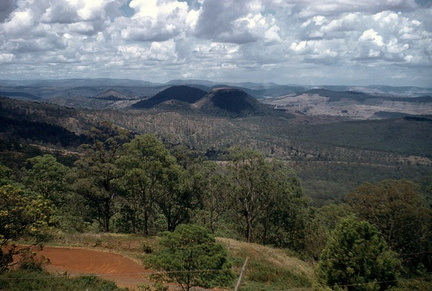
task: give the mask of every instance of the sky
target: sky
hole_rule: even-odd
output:
[[[220,82],[272,82],[280,84],[325,85],[383,85],[432,87],[432,0],[204,0],[0,0],[0,79],[58,79],[81,78],[110,78],[143,80],[154,82],[165,82],[175,79],[199,79]]]

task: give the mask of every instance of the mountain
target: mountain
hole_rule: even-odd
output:
[[[26,92],[22,92],[18,91],[12,92],[0,91],[0,96],[8,97],[12,98],[28,100],[39,100],[40,98],[40,97]]]
[[[201,112],[209,114],[238,116],[257,115],[263,114],[270,111],[267,107],[242,90],[234,88],[224,87],[219,88],[215,88],[208,94],[194,105],[195,107],[200,109]]]
[[[97,99],[113,101],[125,100],[130,99],[130,97],[124,94],[113,89],[110,89],[106,91],[99,94],[94,97],[93,98]]]
[[[400,178],[430,181],[432,166],[432,116],[428,116],[400,115],[390,119],[353,120],[353,118],[335,118],[331,113],[340,112],[347,100],[328,102],[329,97],[320,96],[324,91],[309,95],[285,96],[280,99],[294,98],[299,106],[288,109],[301,111],[292,118],[286,113],[267,107],[240,89],[223,87],[215,89],[194,103],[171,99],[158,104],[150,110],[137,110],[128,106],[117,110],[113,108],[89,109],[64,107],[48,103],[26,101],[0,97],[0,162],[8,160],[13,164],[11,157],[22,156],[17,146],[36,145],[45,150],[65,147],[68,152],[76,151],[76,146],[88,139],[84,135],[94,126],[106,121],[138,134],[151,133],[163,138],[173,144],[183,144],[201,152],[212,154],[214,159],[234,145],[256,149],[267,155],[282,158],[299,173],[299,177],[304,181],[305,193],[311,196],[318,203],[342,197],[363,182]],[[353,110],[361,110],[373,112],[384,107],[361,104],[351,100]],[[428,110],[427,103],[408,103],[406,108]],[[123,101],[106,101],[116,103],[137,101],[127,100]],[[391,101],[390,105],[400,106],[398,102]],[[91,101],[105,101],[92,98],[84,98]],[[333,111],[325,112],[326,108]]]
[[[166,89],[158,93],[152,97],[148,99],[140,101],[132,105],[132,108],[151,108],[155,106],[164,102],[173,100],[178,101],[189,103],[194,103],[204,97],[207,93],[206,91],[193,87],[181,85],[179,86],[173,86]]]

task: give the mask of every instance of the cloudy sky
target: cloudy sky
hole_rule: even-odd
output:
[[[432,86],[432,0],[199,0],[0,0],[0,79],[101,78],[99,77],[136,79],[157,82],[165,82],[174,79],[202,79],[221,82],[228,81],[276,82],[282,84],[301,84],[314,85],[327,84],[366,85],[370,84]]]

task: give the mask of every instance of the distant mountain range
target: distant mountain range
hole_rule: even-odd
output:
[[[128,130],[133,134],[152,133],[174,145],[183,144],[213,159],[218,159],[232,146],[248,147],[259,150],[269,156],[282,158],[295,168],[306,185],[304,191],[320,201],[339,197],[351,191],[362,182],[380,179],[410,178],[430,179],[432,160],[432,94],[408,95],[371,91],[352,90],[347,87],[317,88],[268,84],[246,84],[249,88],[238,86],[202,84],[195,80],[192,84],[163,84],[138,86],[135,82],[129,86],[106,80],[93,80],[90,84],[74,79],[69,85],[62,81],[40,84],[23,84],[0,86],[0,91],[10,97],[0,97],[0,164],[16,166],[16,158],[20,159],[19,167],[24,166],[27,158],[35,155],[35,150],[57,154],[71,165],[79,144],[91,142],[88,133],[95,127],[107,122]],[[411,87],[398,92],[414,91]],[[395,93],[399,88],[387,88]]]
[[[20,81],[0,80],[0,96],[26,100],[47,102],[59,105],[78,108],[101,109],[110,108],[115,109],[130,108],[141,109],[162,108],[170,110],[191,110],[208,114],[239,116],[243,115],[268,113],[268,107],[294,114],[328,116],[333,116],[360,119],[378,119],[408,115],[423,115],[432,114],[432,88],[376,86],[361,87],[357,86],[325,86],[317,87],[297,85],[280,85],[273,83],[237,83],[219,84],[214,82],[201,80],[175,80],[162,84],[134,80],[100,79],[71,79],[69,80],[32,80]]]
[[[170,87],[158,93],[150,98],[135,103],[130,107],[137,109],[148,109],[157,107],[166,109],[178,107],[178,101],[189,104],[188,109],[206,114],[226,116],[226,115],[235,116],[240,116],[262,114],[273,112],[269,107],[264,105],[255,98],[251,96],[241,89],[226,87],[213,88],[210,92],[205,91],[198,88],[183,85]]]
[[[71,79],[49,80],[0,80],[0,92],[11,94],[18,92],[29,94],[41,99],[62,97],[69,96],[79,96],[92,97],[106,90],[113,89],[125,94],[134,94],[142,96],[150,96],[169,87],[182,85],[195,87],[209,92],[212,88],[226,86],[240,89],[257,98],[274,97],[292,93],[298,94],[313,89],[326,89],[332,91],[351,91],[377,95],[415,97],[428,95],[432,95],[432,88],[408,87],[409,86],[400,87],[375,85],[373,86],[332,86],[326,85],[320,86],[298,85],[281,85],[274,83],[255,83],[251,82],[237,83],[222,83],[203,80],[173,80],[163,84],[138,80],[118,79]],[[99,90],[95,95],[95,89]]]

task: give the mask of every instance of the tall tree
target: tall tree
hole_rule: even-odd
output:
[[[88,144],[81,146],[82,154],[81,158],[75,162],[75,172],[76,174],[74,186],[75,190],[86,199],[94,213],[95,219],[98,220],[104,231],[110,231],[110,220],[113,214],[113,203],[116,197],[119,196],[120,192],[115,182],[120,176],[120,172],[116,163],[119,158],[122,145],[130,139],[130,133],[107,122],[103,122],[100,126],[93,128],[90,133],[92,140],[92,144]]]
[[[365,221],[357,221],[352,218],[344,218],[332,233],[322,253],[318,267],[320,277],[329,287],[338,287],[349,290],[386,290],[389,286],[396,285],[399,263],[395,253],[390,251],[386,242],[381,236],[377,228]]]
[[[156,136],[149,134],[137,136],[123,147],[122,156],[118,159],[117,164],[123,172],[122,177],[116,181],[122,188],[126,190],[126,199],[130,203],[134,219],[133,226],[135,229],[141,213],[142,214],[143,224],[143,231],[145,235],[149,235],[149,227],[150,221],[156,213],[155,209],[157,201],[164,200],[170,190],[169,185],[177,180],[176,174],[178,171],[178,166],[175,159],[169,152],[162,142]]]
[[[24,170],[24,182],[27,186],[27,187],[46,198],[50,199],[56,206],[60,206],[63,203],[64,195],[68,190],[66,178],[70,169],[58,162],[54,156],[47,154],[44,155],[31,158],[27,160],[27,165]]]
[[[303,212],[308,205],[308,201],[303,195],[299,181],[292,169],[275,160],[267,161],[261,153],[250,150],[241,150],[235,149],[231,154],[232,162],[228,166],[233,183],[234,188],[231,192],[231,197],[236,213],[242,218],[245,237],[248,242],[250,242],[260,239],[261,242],[272,243],[282,246],[287,246],[294,242],[294,236],[298,235],[297,239],[302,235],[303,223],[302,221],[304,217]]]
[[[405,265],[411,269],[416,269],[420,262],[432,271],[431,258],[430,254],[432,250],[431,223],[431,210],[427,205],[419,190],[419,186],[407,180],[386,180],[374,184],[366,183],[360,186],[353,192],[347,195],[346,199],[358,216],[370,222],[378,228],[392,249],[403,255]]]
[[[343,218],[354,217],[355,215],[348,204],[345,203],[341,204],[331,204],[318,208],[312,208],[308,219],[306,229],[307,233],[306,236],[305,253],[317,260],[329,239],[331,233]]]
[[[229,199],[229,194],[232,189],[230,181],[224,166],[215,162],[209,161],[205,161],[196,166],[198,167],[195,176],[196,185],[195,187],[200,189],[201,193],[202,208],[200,212],[196,214],[195,218],[200,224],[204,225],[211,230],[214,235],[217,230],[220,219],[223,215],[227,213],[231,205]]]

